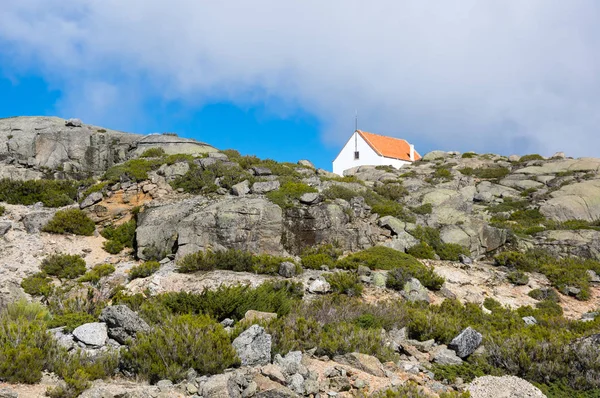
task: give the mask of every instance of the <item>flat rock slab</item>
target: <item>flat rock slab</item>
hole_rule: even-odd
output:
[[[107,325],[104,323],[97,323],[88,323],[80,326],[73,330],[73,335],[77,340],[82,342],[87,345],[101,347],[105,345],[107,341],[108,337]]]

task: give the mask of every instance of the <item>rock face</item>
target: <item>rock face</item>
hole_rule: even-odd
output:
[[[470,393],[472,398],[545,398],[546,396],[536,387],[527,381],[515,376],[504,376],[500,377],[492,376],[484,376],[477,378],[471,382],[467,389]]]
[[[470,327],[468,327],[452,340],[448,347],[449,348],[455,351],[457,355],[461,358],[465,358],[472,354],[479,346],[482,341],[482,335],[478,332]]]
[[[544,216],[557,221],[565,221],[575,219],[590,221],[594,221],[600,219],[600,180],[590,180],[566,186],[552,193],[552,198],[545,203],[540,207],[540,211]]]
[[[237,354],[241,361],[242,366],[248,366],[265,365],[271,362],[271,336],[265,332],[264,328],[257,325],[253,325],[242,333],[234,340],[232,344],[237,353]]]
[[[129,339],[134,338],[138,332],[146,332],[150,330],[149,325],[127,306],[123,305],[116,305],[104,308],[100,316],[100,320],[106,323],[108,330],[107,332],[109,337],[122,344],[125,344]]]
[[[97,347],[101,347],[105,345],[108,339],[107,326],[105,323],[89,323],[80,326],[74,329],[72,335],[79,341],[87,345]]]
[[[79,175],[87,173],[99,175],[113,165],[138,155],[148,148],[157,147],[163,148],[167,153],[199,153],[217,151],[212,146],[194,141],[171,136],[157,135],[145,136],[121,132],[84,124],[76,119],[66,120],[54,117],[18,117],[0,119],[0,160],[11,167],[0,167],[0,178],[8,177],[16,179],[25,179],[40,178],[42,169],[49,169],[69,175]],[[25,172],[18,169],[28,169],[33,171]]]

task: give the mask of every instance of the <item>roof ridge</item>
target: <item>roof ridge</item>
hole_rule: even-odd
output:
[[[409,142],[405,139],[400,138],[386,135],[378,134],[365,131],[361,130],[356,130],[361,133],[366,134],[382,137],[389,138],[406,142],[407,143]]]

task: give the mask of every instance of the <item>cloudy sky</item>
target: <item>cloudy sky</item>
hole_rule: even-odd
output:
[[[246,153],[292,161],[307,157],[326,168],[353,130],[355,109],[359,112],[360,129],[409,139],[423,153],[433,149],[524,154],[533,152],[549,155],[561,150],[572,156],[600,156],[600,3],[596,0],[486,0],[404,1],[309,0],[295,1],[267,0],[198,1],[192,0],[3,0],[0,16],[0,116],[45,114],[80,118],[85,122],[133,132],[173,131],[223,147],[235,147]]]

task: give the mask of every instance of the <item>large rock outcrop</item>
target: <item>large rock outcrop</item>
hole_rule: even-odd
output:
[[[90,125],[70,122],[56,117],[16,117],[0,119],[0,178],[22,179],[34,179],[42,177],[44,171],[50,170],[61,176],[100,174],[113,165],[139,155],[149,148],[160,147],[167,153],[203,153],[217,151],[212,146],[192,140],[170,135],[155,134],[147,136],[122,132]]]

